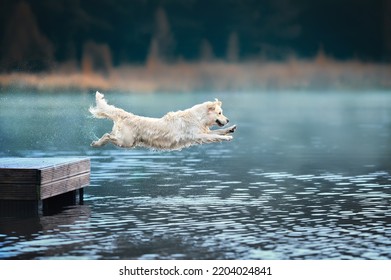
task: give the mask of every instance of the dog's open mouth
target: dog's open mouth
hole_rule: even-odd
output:
[[[219,120],[217,118],[216,121],[217,125],[221,127],[225,125]]]

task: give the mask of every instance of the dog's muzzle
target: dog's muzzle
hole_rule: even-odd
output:
[[[226,119],[226,123],[222,123],[219,119],[216,119],[216,121],[217,125],[221,127],[225,125],[229,122],[229,119]]]

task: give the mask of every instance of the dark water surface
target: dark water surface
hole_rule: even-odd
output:
[[[138,114],[158,117],[171,110],[183,109],[215,97],[222,100],[225,115],[239,126],[233,142],[200,146],[173,152],[159,152],[141,149],[123,150],[110,145],[100,149],[89,148],[90,142],[111,128],[111,121],[90,119],[87,110],[93,103],[93,94],[50,94],[18,93],[0,94],[0,158],[13,156],[26,157],[86,156],[91,158],[91,185],[85,189],[85,204],[72,206],[55,215],[4,213],[0,214],[0,259],[271,259],[391,259],[391,94],[386,92],[302,92],[224,94],[220,93],[140,95],[106,94],[109,102]]]

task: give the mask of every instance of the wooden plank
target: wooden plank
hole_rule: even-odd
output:
[[[18,169],[2,168],[4,169],[0,169],[0,184],[24,183],[32,184],[30,183],[32,182],[36,182],[40,180],[38,170],[26,169]]]
[[[3,200],[38,200],[40,199],[39,192],[39,186],[35,184],[15,184],[11,183],[9,184],[1,184],[0,187],[0,199]]]
[[[0,169],[4,168],[25,169],[43,169],[51,166],[60,165],[66,163],[81,161],[85,160],[90,161],[86,158],[74,157],[62,157],[58,158],[0,158]]]
[[[90,174],[88,173],[84,173],[79,175],[63,179],[59,181],[51,182],[47,184],[41,186],[40,191],[40,199],[44,199],[48,198],[64,193],[82,188],[88,185],[90,181]]]
[[[82,160],[78,161],[75,161],[70,163],[53,166],[45,168],[41,170],[41,184],[45,184],[49,182],[52,182],[63,179],[90,171],[90,161],[88,160]]]
[[[0,200],[35,200],[44,199],[67,192],[79,189],[88,185],[90,178],[90,160],[87,158],[66,158],[4,158],[0,159]]]
[[[42,184],[48,182],[58,180],[70,176],[76,175],[85,172],[90,171],[90,163],[89,159],[83,158],[8,158],[0,159],[0,183],[31,183],[31,181],[35,179],[35,176],[41,176],[41,178],[37,178],[38,182]]]

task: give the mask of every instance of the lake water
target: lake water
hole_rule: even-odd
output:
[[[86,188],[84,205],[71,206],[54,215],[6,213],[0,214],[0,259],[391,259],[391,94],[387,92],[304,92],[157,94],[144,95],[106,94],[108,102],[138,114],[159,117],[168,111],[183,109],[216,97],[223,101],[224,114],[238,127],[232,142],[205,145],[172,152],[160,152],[141,149],[125,150],[109,145],[99,149],[89,147],[90,142],[111,129],[111,121],[91,119],[87,110],[94,102],[94,92],[82,94],[61,93],[45,94],[11,92],[0,94],[0,157],[46,157],[85,156],[91,159],[91,184]]]

